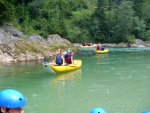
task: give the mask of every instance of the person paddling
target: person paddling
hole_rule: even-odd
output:
[[[74,56],[71,50],[67,50],[67,53],[64,55],[65,63],[70,64],[74,64]]]
[[[62,54],[62,50],[60,49],[58,49],[57,53],[56,51],[56,56],[52,63],[54,65],[61,65],[59,66],[64,65],[64,58]]]
[[[101,45],[100,42],[97,46],[97,49],[95,49],[101,51]]]

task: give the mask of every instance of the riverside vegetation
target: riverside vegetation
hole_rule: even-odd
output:
[[[46,39],[49,34],[57,34],[73,43],[78,42],[91,42],[89,41],[95,42],[116,43],[127,42],[134,43],[136,39],[140,39],[144,41],[150,40],[150,1],[148,0],[10,0],[0,0],[0,4],[1,8],[0,13],[0,24],[4,24],[8,23],[11,24],[20,31],[27,35],[38,34]]]

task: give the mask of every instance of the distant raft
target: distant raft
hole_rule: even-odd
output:
[[[104,54],[108,53],[109,50],[107,49],[106,49],[99,51],[100,50],[96,50],[96,53],[100,54]]]
[[[63,66],[54,65],[50,63],[43,63],[44,67],[44,68],[48,68],[48,70],[54,73],[62,73],[70,71],[75,70],[81,67],[82,63],[82,61],[80,60],[74,60],[74,64],[70,64]]]
[[[97,46],[97,44],[93,44],[95,45],[89,45],[91,46],[86,45],[86,46],[81,45],[82,48],[96,48]]]

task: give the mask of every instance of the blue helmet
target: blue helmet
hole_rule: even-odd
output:
[[[91,110],[90,113],[107,113],[104,109],[100,108],[95,108]]]
[[[150,110],[145,110],[147,111],[143,111],[142,113],[150,113]]]
[[[11,89],[7,89],[0,92],[0,107],[13,108],[17,108],[24,107],[26,104],[26,100],[23,94],[16,90]]]
[[[68,53],[73,52],[71,50],[67,50]]]

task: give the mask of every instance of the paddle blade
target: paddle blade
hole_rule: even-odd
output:
[[[49,63],[47,62],[43,62],[42,65],[43,63],[43,67],[46,71],[56,74],[52,68],[51,67]]]

